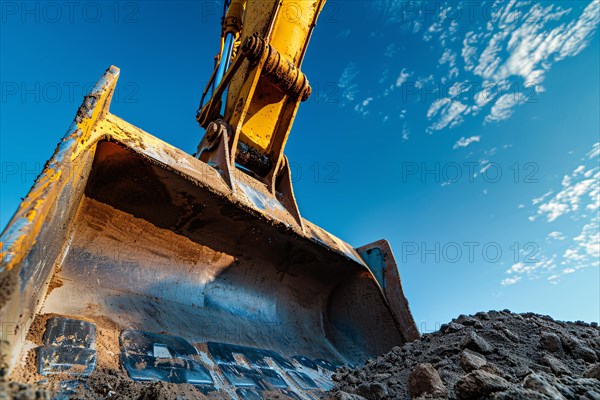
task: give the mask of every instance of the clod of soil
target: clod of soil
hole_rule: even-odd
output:
[[[330,393],[330,399],[359,400],[370,399],[484,399],[521,400],[579,399],[600,400],[600,329],[596,323],[554,321],[551,317],[529,313],[517,314],[505,311],[481,312],[471,316],[462,315],[441,327],[439,331],[424,335],[418,340],[393,349],[388,353],[368,362],[362,368],[352,369],[345,367],[338,370],[334,378],[336,386]]]

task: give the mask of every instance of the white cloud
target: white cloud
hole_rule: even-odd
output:
[[[403,141],[407,141],[409,139],[410,131],[407,127],[406,123],[403,124],[402,133],[402,139]]]
[[[520,281],[523,276],[533,279],[539,278],[542,275],[550,273],[556,269],[556,256],[548,257],[536,254],[534,258],[531,254],[523,256],[528,261],[523,261],[515,263],[508,269],[504,272],[512,276],[505,279],[500,283],[504,286],[510,284],[514,284]]]
[[[569,24],[563,37],[566,38],[560,49],[560,56],[564,58],[565,57],[574,56],[580,53],[589,43],[600,21],[600,1],[596,0],[593,0],[586,8],[579,19],[574,23]]]
[[[456,54],[453,50],[446,48],[443,53],[439,61],[439,65],[443,65],[447,64],[450,68],[455,66],[456,64]]]
[[[541,197],[535,198],[532,200],[532,204],[535,205],[545,200],[546,198],[554,193],[553,191],[549,191],[542,195]]]
[[[564,257],[566,261],[565,264],[572,264],[577,269],[598,265],[600,258],[600,231],[599,218],[596,216],[588,223],[584,225],[580,234],[573,239],[574,244],[565,251]]]
[[[367,108],[373,99],[373,97],[369,97],[365,99],[361,102],[362,103],[356,104],[355,109],[357,111],[365,116],[369,114],[369,112],[367,109]]]
[[[413,73],[409,73],[403,68],[398,77],[395,84],[396,87],[399,87],[407,81],[407,79],[413,75]]]
[[[600,173],[595,167],[593,175],[584,169],[577,167],[571,175],[564,175],[562,182],[562,189],[547,201],[543,202],[543,198],[533,200],[533,204],[541,203],[538,207],[537,214],[540,216],[546,216],[548,222],[554,221],[562,215],[580,210],[581,206],[585,204],[587,209],[594,210],[599,207],[600,179]]]
[[[428,75],[430,76],[422,77],[420,76],[415,83],[415,88],[420,89],[424,88],[428,85],[433,83],[435,80],[433,74]]]
[[[513,285],[517,283],[521,280],[521,278],[520,276],[516,276],[516,277],[509,278],[505,278],[505,279],[501,281],[501,285],[504,286],[508,286]]]
[[[532,85],[542,82],[545,74],[551,67],[552,63],[578,54],[587,46],[600,20],[598,0],[594,0],[588,5],[579,18],[568,23],[555,24],[571,11],[553,5],[543,6],[535,3],[526,15],[522,15],[523,7],[512,1],[493,15],[488,27],[488,34],[482,38],[489,40],[474,69],[475,73],[487,79],[499,81],[515,76],[522,77],[525,83]],[[508,51],[509,55],[505,60],[501,54]]]
[[[485,119],[485,122],[496,122],[504,120],[509,118],[513,113],[513,108],[517,105],[525,103],[525,97],[522,93],[518,92],[517,93],[507,94],[501,96],[492,107],[489,114]]]
[[[472,136],[468,138],[462,137],[454,144],[453,149],[463,148],[469,146],[471,143],[475,143],[480,141],[480,136]]]
[[[484,160],[480,161],[480,167],[481,165],[480,172],[481,174],[486,173],[484,172],[492,166],[492,163],[488,160]]]
[[[498,84],[518,78],[522,79],[524,88],[535,87],[535,94],[543,91],[541,84],[554,63],[568,57],[573,57],[587,47],[600,22],[600,0],[592,0],[579,17],[569,22],[559,22],[573,10],[552,5],[534,4],[528,9],[521,3],[513,1],[503,3],[497,2],[494,8],[499,5],[484,30],[474,30],[467,32],[464,38],[461,54],[465,64],[464,69],[484,79],[486,83]],[[521,96],[505,94],[496,101],[485,121],[490,122],[505,120],[512,115],[514,107],[525,103],[525,99]],[[493,96],[481,94],[474,99],[478,108],[492,100]]]
[[[461,54],[465,63],[465,70],[470,71],[475,67],[475,60],[477,53],[477,44],[481,38],[482,34],[477,34],[474,32],[468,32],[465,36],[463,42],[463,46]]]
[[[465,18],[452,18],[465,10],[458,4],[450,3],[438,8],[434,15],[425,14],[423,3],[407,0],[375,0],[372,5],[387,23],[400,24],[401,28],[415,33],[421,32],[431,48],[437,38],[438,62],[435,68],[448,67],[448,72],[440,76],[429,75],[425,78],[420,77],[415,80],[415,89],[428,88],[420,93],[423,101],[431,101],[427,115],[430,120],[429,132],[455,127],[463,123],[467,116],[484,115],[484,123],[500,122],[511,117],[517,107],[527,103],[528,99],[544,91],[543,83],[548,72],[556,62],[575,56],[588,46],[600,23],[600,0],[593,0],[581,8],[578,1],[560,6],[543,2],[515,1],[496,1],[486,12],[486,22],[478,21],[474,24]],[[404,68],[394,82],[389,82],[383,90],[385,96],[393,92],[394,88],[405,85],[411,75]],[[397,45],[391,44],[386,47],[386,57],[395,57]],[[451,89],[446,93],[427,99],[431,92],[441,88]],[[460,46],[451,46],[453,41]]]
[[[564,175],[561,182],[561,190],[557,192],[549,191],[542,196],[533,200],[533,205],[538,205],[537,216],[545,216],[548,222],[552,222],[566,214],[571,214],[571,224],[579,233],[573,235],[573,227],[561,224],[572,233],[568,234],[557,231],[552,231],[547,234],[547,244],[559,252],[560,256],[554,255],[550,258],[543,255],[539,255],[540,262],[533,266],[520,263],[514,265],[506,272],[512,275],[519,276],[525,275],[536,277],[542,272],[548,274],[548,282],[552,284],[559,284],[560,278],[586,268],[600,268],[600,215],[596,212],[600,205],[600,169],[597,165],[600,154],[596,154],[597,145],[595,143],[587,154],[593,159],[593,166],[578,165],[570,174]],[[563,269],[557,271],[557,265]],[[529,219],[535,221],[535,216]],[[591,216],[589,210],[594,211]],[[559,264],[554,263],[555,258]],[[580,160],[586,161],[586,157]]]
[[[440,117],[427,129],[430,131],[438,131],[448,126],[451,128],[462,123],[462,117],[463,113],[468,112],[468,107],[459,101],[453,101],[448,98],[434,100],[427,113],[427,117],[431,119],[436,116]]]
[[[554,232],[550,232],[547,236],[548,238],[556,240],[561,240],[559,241],[565,240],[566,237],[565,237],[563,233],[556,231],[552,231]]]
[[[475,94],[474,99],[475,105],[478,107],[482,107],[486,105],[495,98],[496,94],[493,90],[493,87],[490,85],[484,85],[484,88],[480,91]]]
[[[600,157],[600,142],[594,144],[592,149],[591,151],[587,153],[588,158],[591,159]]]
[[[560,275],[556,274],[554,275],[552,275],[547,278],[550,283],[556,285],[558,282],[559,277],[560,279]]]
[[[351,101],[355,100],[358,93],[358,85],[354,82],[359,73],[356,64],[352,62],[349,62],[344,69],[338,81],[338,86],[341,90],[341,95],[343,99],[347,101]]]

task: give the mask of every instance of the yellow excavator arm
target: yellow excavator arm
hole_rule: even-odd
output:
[[[300,103],[310,97],[311,89],[307,78],[300,69],[312,31],[326,0],[309,1],[285,0],[232,0],[223,19],[221,42],[221,53],[205,94],[214,87],[211,98],[198,110],[197,119],[201,126],[207,129],[207,133],[198,147],[197,157],[212,164],[219,169],[229,183],[237,165],[267,186],[268,190],[280,200],[301,226],[302,222],[293,196],[289,167],[283,153],[285,145]]]

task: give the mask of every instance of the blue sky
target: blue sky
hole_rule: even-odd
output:
[[[303,67],[313,86],[313,96],[302,105],[285,152],[292,163],[296,196],[303,216],[356,246],[386,237],[394,248],[407,297],[420,328],[425,332],[457,315],[490,309],[541,312],[563,320],[600,320],[599,218],[600,46],[598,31],[600,8],[599,1],[540,2],[328,1],[318,22]],[[212,59],[218,48],[220,1],[187,1],[109,2],[1,2],[0,68],[2,88],[0,124],[1,191],[0,196],[0,225],[5,226],[70,123],[85,93],[110,64],[121,67],[121,76],[111,112],[191,154],[203,134],[194,117],[202,88],[212,70]]]

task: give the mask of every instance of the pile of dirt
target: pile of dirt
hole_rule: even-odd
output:
[[[356,369],[341,368],[335,376],[336,386],[330,393],[331,398],[348,400],[375,399],[519,399],[527,400],[564,399],[581,399],[600,400],[600,330],[597,323],[571,322],[554,321],[551,317],[529,313],[517,314],[506,311],[481,312],[471,316],[461,315],[448,324],[442,325],[440,331],[423,335],[419,340],[394,349]]]

